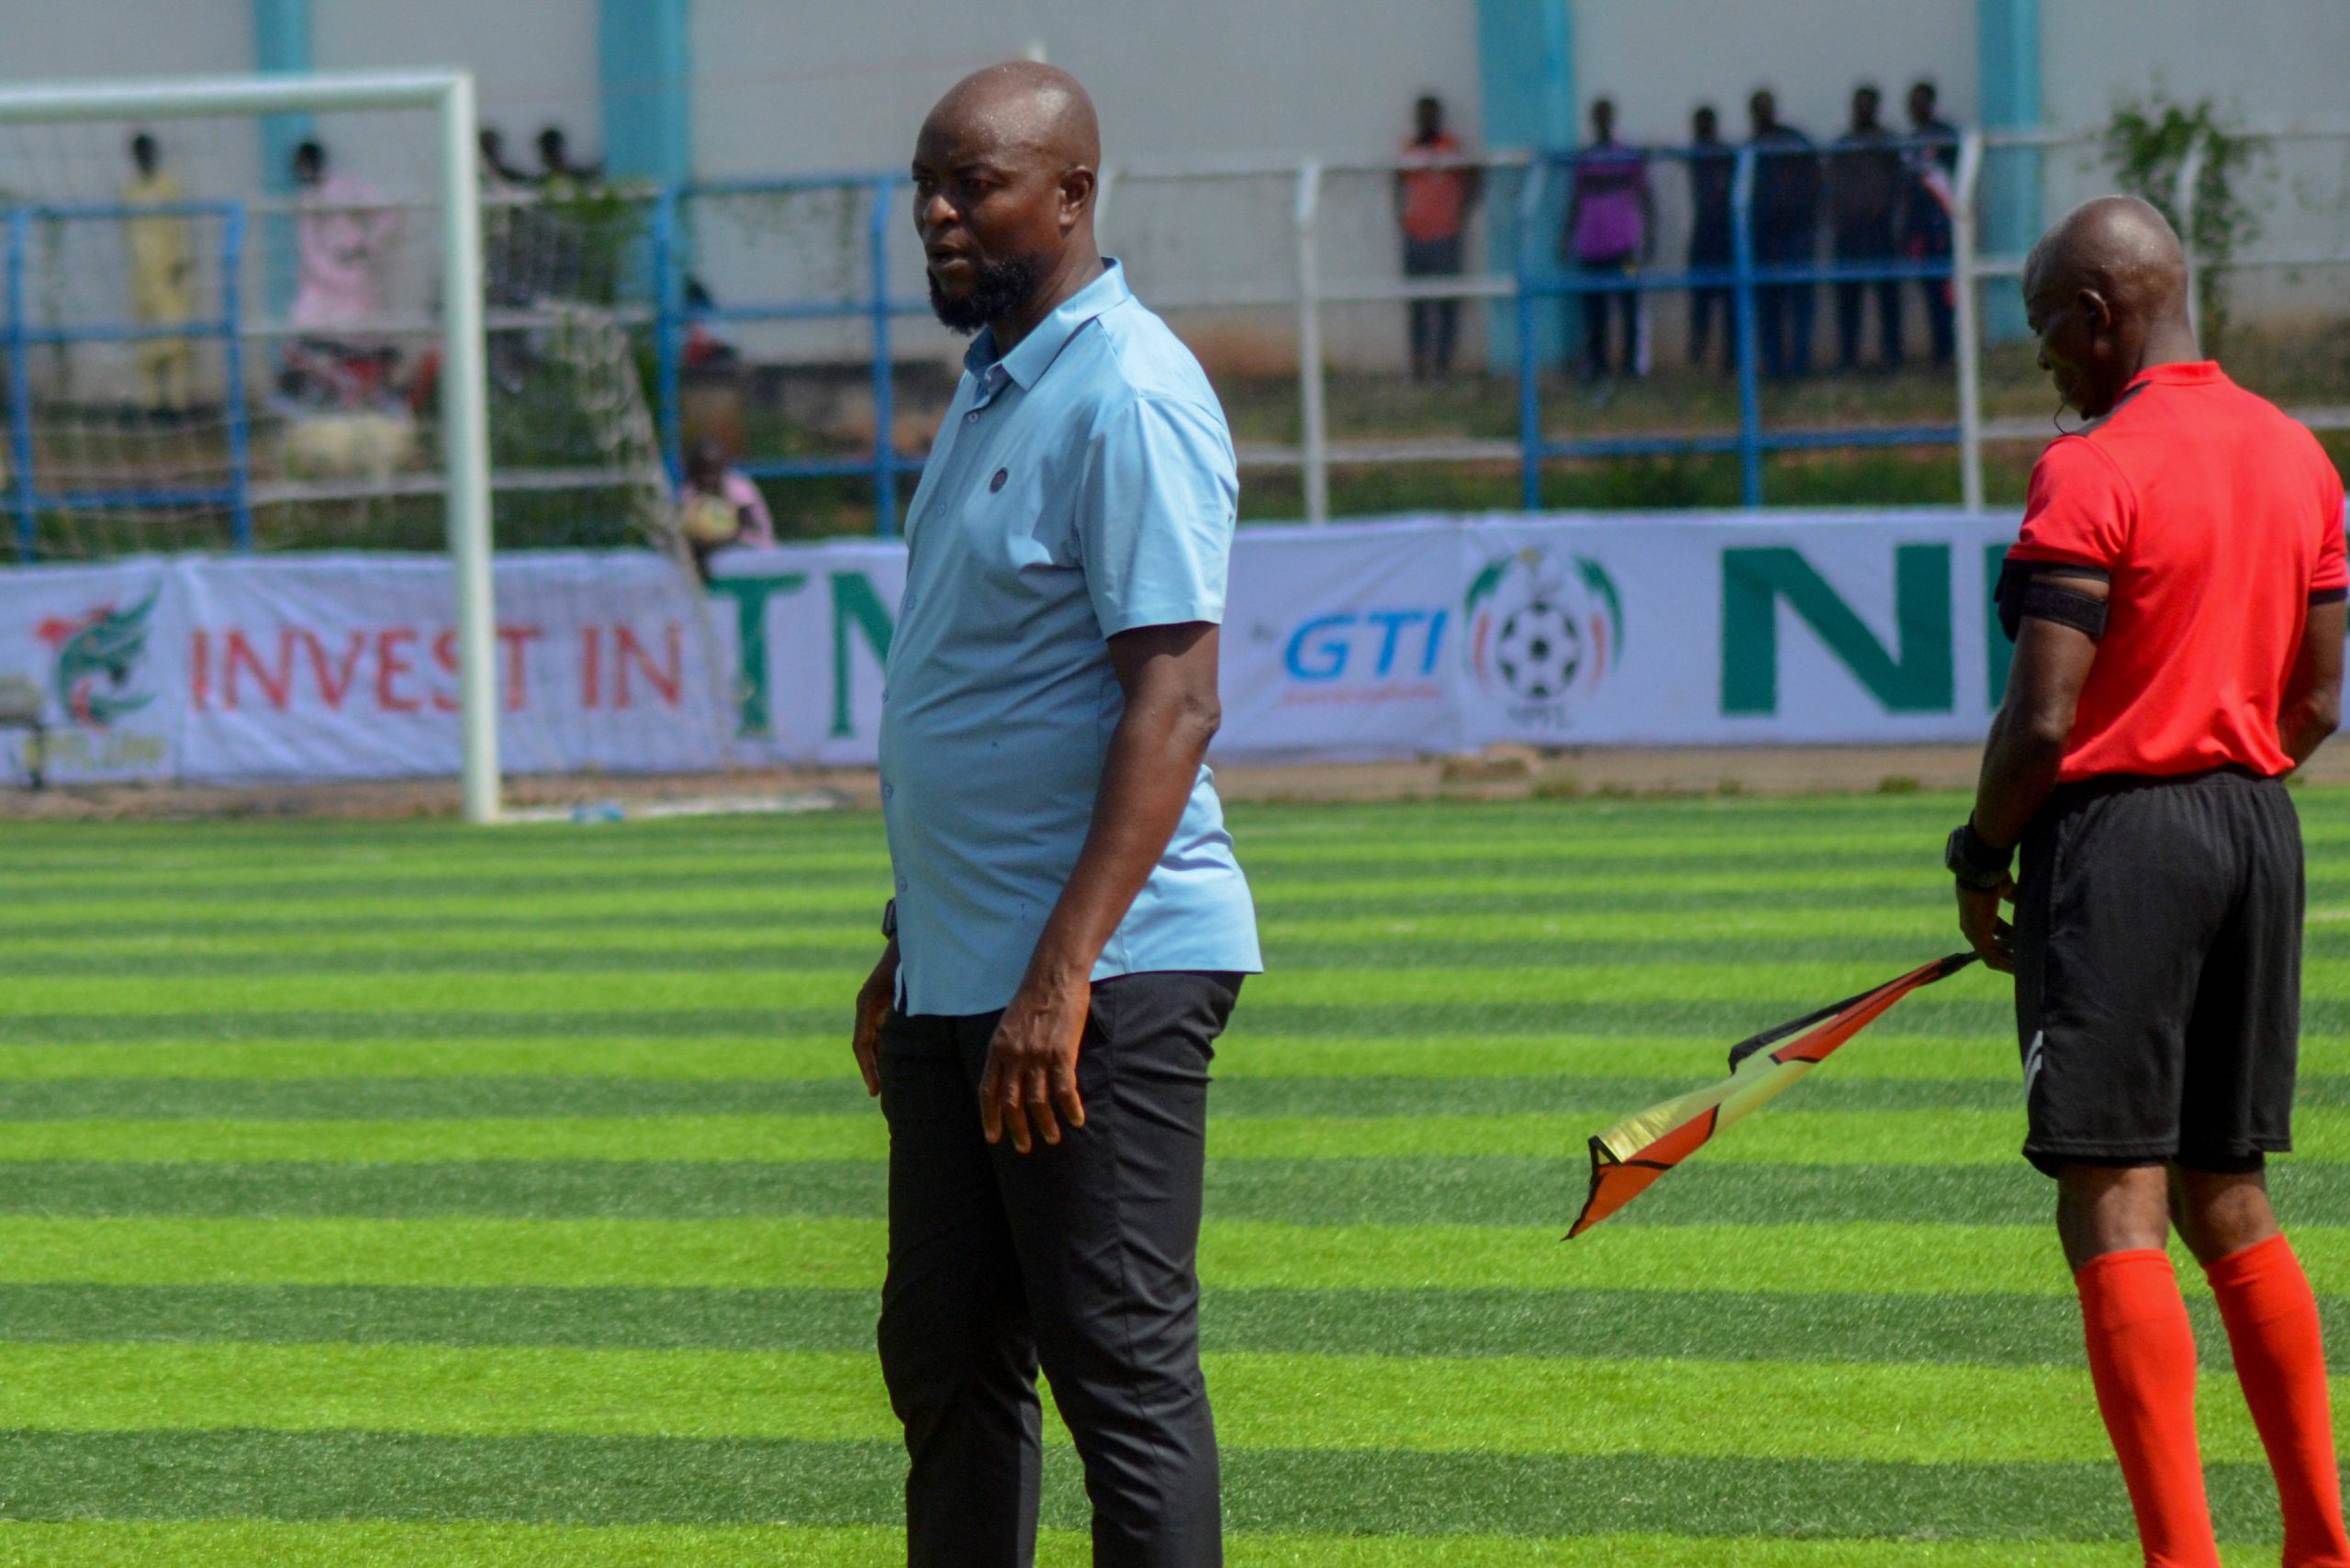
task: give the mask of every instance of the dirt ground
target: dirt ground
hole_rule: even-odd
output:
[[[1971,788],[1980,754],[1974,745],[1901,746],[1496,748],[1471,756],[1379,762],[1218,765],[1217,784],[1225,800],[1244,801],[1568,799],[1583,796],[1902,792]],[[218,817],[379,818],[453,816],[460,805],[454,779],[414,779],[297,786],[217,787],[117,785],[0,790],[0,820],[183,820]],[[744,812],[878,808],[878,779],[870,768],[811,768],[684,775],[528,777],[507,781],[509,813],[528,821],[582,814],[673,815]],[[2311,783],[2350,783],[2350,743],[2335,743],[2303,770]]]

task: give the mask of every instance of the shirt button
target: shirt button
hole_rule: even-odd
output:
[[[884,801],[889,801],[893,797],[894,785],[885,782],[881,788],[881,796]]]
[[[896,879],[896,890],[898,893],[902,894],[906,893],[908,889],[908,883],[906,879],[901,877]]]
[[[979,412],[975,409],[966,414],[967,423],[976,423],[979,418]]]

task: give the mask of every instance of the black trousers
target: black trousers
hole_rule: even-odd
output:
[[[1201,1217],[1209,1061],[1241,986],[1239,975],[1159,971],[1097,983],[1078,1062],[1087,1124],[1025,1155],[984,1142],[976,1093],[999,1014],[890,1016],[879,1041],[879,1065],[890,1135],[889,1259],[878,1334],[884,1381],[906,1434],[909,1568],[1028,1568],[1035,1551],[1042,1454],[1039,1363],[1078,1448],[1093,1511],[1093,1562],[1107,1568],[1215,1568],[1222,1563],[1219,1462],[1198,1350],[1196,1253]]]
[[[1859,366],[1864,293],[1873,287],[1876,292],[1880,361],[1886,369],[1898,368],[1902,362],[1902,280],[1883,279],[1874,281],[1841,280],[1835,284],[1835,308],[1841,364],[1847,372]],[[1838,233],[1833,251],[1838,263],[1861,264],[1896,260],[1897,251],[1890,223],[1882,227]]]
[[[1919,280],[1925,306],[1934,362],[1938,365],[1950,364],[1954,354],[1954,306],[1953,279],[1927,278]],[[1912,217],[1907,227],[1902,244],[1904,259],[1913,262],[1946,260],[1952,253],[1953,242],[1949,220],[1938,211]],[[1913,195],[1912,205],[1931,199],[1922,195]]]
[[[1802,378],[1810,375],[1816,294],[1812,282],[1758,285],[1754,292],[1762,373],[1766,379],[1783,381]],[[1755,235],[1755,254],[1761,265],[1791,267],[1807,265],[1814,260],[1814,232],[1807,227],[1784,230],[1767,230]]]
[[[1579,360],[1585,376],[1595,381],[1606,377],[1611,366],[1608,345],[1610,312],[1620,315],[1622,348],[1617,365],[1627,377],[1639,374],[1641,305],[1639,291],[1628,287],[1618,290],[1585,291],[1581,295],[1583,330]],[[1629,280],[1637,272],[1637,253],[1627,252],[1617,256],[1579,260],[1582,271],[1599,278]]]
[[[1409,342],[1412,375],[1417,380],[1449,375],[1455,352],[1460,311],[1459,299],[1416,299],[1409,302]],[[1407,278],[1437,278],[1460,275],[1464,266],[1464,246],[1460,236],[1438,240],[1404,241],[1403,272]]]
[[[1725,369],[1734,365],[1737,351],[1737,332],[1733,289],[1725,286],[1694,286],[1689,293],[1688,357],[1692,367],[1704,365],[1712,342],[1715,319],[1718,317],[1723,348],[1722,360]],[[1733,258],[1725,242],[1720,246],[1692,244],[1686,263],[1691,270],[1729,267]]]

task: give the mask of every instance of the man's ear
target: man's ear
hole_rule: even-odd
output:
[[[1061,227],[1066,233],[1083,218],[1090,218],[1097,189],[1097,176],[1093,170],[1080,165],[1063,172],[1059,181]]]
[[[2115,325],[2115,313],[2109,300],[2098,289],[2084,288],[2078,292],[2077,300],[2083,316],[2098,338],[2111,337]]]

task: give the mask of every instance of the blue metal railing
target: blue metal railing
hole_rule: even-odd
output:
[[[235,548],[248,552],[252,545],[252,476],[249,413],[243,395],[240,275],[245,232],[244,208],[237,203],[182,202],[152,204],[18,205],[6,209],[5,286],[9,441],[14,471],[10,496],[18,560],[30,564],[38,555],[40,512],[200,507],[229,510]],[[227,386],[224,417],[229,471],[226,484],[208,486],[152,486],[44,490],[38,472],[30,356],[34,347],[87,342],[137,342],[170,339],[217,339],[224,344]],[[159,218],[213,218],[222,222],[221,295],[218,314],[174,322],[34,327],[27,296],[32,231],[36,221],[127,220]]]
[[[160,206],[22,206],[6,208],[5,275],[7,439],[14,472],[3,501],[15,511],[17,555],[30,561],[38,551],[38,516],[45,510],[207,505],[229,511],[236,548],[251,549],[253,536],[252,431],[245,397],[241,273],[250,223],[241,203],[184,203]],[[1771,264],[1759,263],[1751,230],[1759,155],[1748,147],[1734,155],[1730,264],[1598,274],[1577,272],[1555,259],[1554,180],[1572,166],[1572,152],[1534,158],[1518,194],[1514,281],[1521,504],[1539,509],[1542,465],[1565,459],[1683,454],[1736,455],[1745,502],[1762,504],[1766,453],[1801,449],[1956,443],[1955,424],[1772,429],[1762,420],[1758,291],[1774,286],[1952,278],[1952,261]],[[686,335],[700,322],[862,321],[866,327],[875,427],[869,451],[832,454],[742,456],[735,466],[759,479],[869,478],[875,498],[877,533],[896,533],[902,478],[921,472],[923,460],[896,451],[893,343],[897,318],[927,316],[928,300],[890,289],[890,230],[906,184],[903,174],[855,172],[666,186],[654,193],[649,241],[657,437],[673,482],[683,472],[683,391]],[[42,489],[33,410],[30,352],[44,344],[167,338],[220,339],[227,370],[225,484],[206,487]],[[1537,309],[1543,302],[1599,295],[1696,289],[1727,290],[1734,344],[1739,422],[1734,431],[1599,434],[1554,439],[1544,433],[1544,352]],[[36,222],[83,218],[126,220],[158,216],[206,217],[222,221],[222,274],[218,315],[181,323],[34,326],[28,306],[29,252]],[[688,304],[694,201],[826,192],[864,201],[863,277],[834,297]],[[1688,156],[1680,149],[1643,149],[1643,156],[1662,162]],[[1796,156],[1835,156],[1828,148]]]
[[[1544,202],[1551,172],[1570,165],[1572,154],[1537,160],[1520,190],[1515,275],[1518,326],[1518,394],[1522,506],[1530,510],[1540,507],[1540,466],[1545,461],[1606,456],[1737,454],[1744,505],[1763,504],[1763,454],[1773,451],[1847,447],[1956,444],[1958,426],[1850,426],[1774,431],[1762,424],[1757,290],[1775,286],[1812,287],[1821,284],[1949,279],[1955,274],[1952,259],[1758,265],[1751,230],[1758,151],[1748,146],[1736,151],[1731,190],[1731,266],[1601,274],[1581,274],[1550,263],[1542,254]],[[1549,298],[1696,289],[1729,288],[1735,335],[1739,424],[1736,433],[1639,434],[1550,441],[1543,435],[1540,363],[1533,302]],[[1642,155],[1655,159],[1687,157],[1681,150],[1649,150]],[[1833,157],[1831,150],[1767,156]]]
[[[802,479],[869,476],[875,487],[877,535],[892,537],[898,530],[900,477],[920,473],[923,460],[900,454],[894,448],[895,399],[892,330],[895,317],[929,315],[928,300],[892,294],[890,286],[888,244],[897,192],[906,184],[902,176],[881,174],[839,174],[774,179],[700,183],[664,189],[655,204],[653,235],[656,298],[655,331],[661,430],[666,460],[674,482],[683,472],[682,431],[683,335],[694,323],[861,319],[867,323],[875,430],[870,454],[852,457],[794,456],[743,457],[733,466],[752,478]],[[690,237],[684,206],[689,199],[792,195],[818,191],[861,192],[867,203],[865,286],[854,298],[771,300],[720,306],[688,306],[684,299]]]

